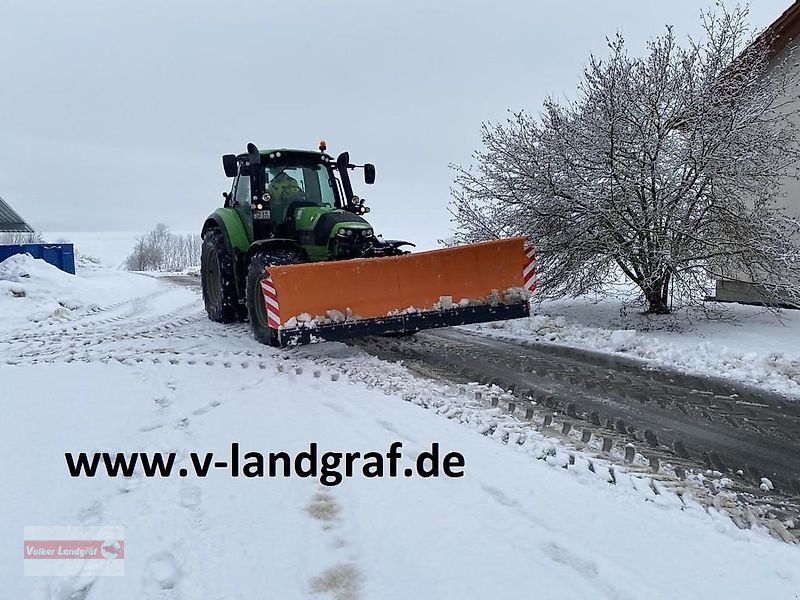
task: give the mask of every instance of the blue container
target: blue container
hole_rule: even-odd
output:
[[[74,249],[73,244],[22,244],[20,245],[0,245],[0,262],[8,258],[13,255],[27,253],[31,255],[35,258],[42,259],[55,266],[61,270],[71,274],[75,274]]]

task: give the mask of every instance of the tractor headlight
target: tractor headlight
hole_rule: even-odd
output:
[[[342,237],[351,237],[355,234],[354,233],[352,229],[340,229],[337,234],[337,236]]]
[[[364,229],[366,230],[362,230],[362,236],[365,237],[372,237],[373,233],[373,230],[371,229]]]

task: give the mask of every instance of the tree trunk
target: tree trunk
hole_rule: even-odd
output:
[[[642,288],[646,300],[648,304],[647,314],[670,314],[669,299],[669,294],[670,276],[667,274],[656,279],[653,283]]]

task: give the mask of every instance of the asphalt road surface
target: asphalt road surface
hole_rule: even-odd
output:
[[[779,490],[792,495],[800,494],[800,406],[778,395],[728,381],[650,368],[639,362],[593,352],[536,343],[525,344],[491,338],[456,328],[424,331],[408,338],[369,338],[354,342],[378,357],[420,367],[425,371],[444,378],[495,384],[512,391],[521,402],[530,397],[537,405],[628,436],[638,441],[647,440],[661,448],[668,447],[679,456],[716,470],[734,473],[740,469],[752,482],[768,476]]]

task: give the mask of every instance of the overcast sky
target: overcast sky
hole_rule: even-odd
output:
[[[380,232],[429,245],[451,228],[447,208],[452,175],[448,163],[467,163],[479,143],[480,122],[504,119],[507,109],[537,110],[547,94],[571,96],[590,52],[603,54],[606,36],[620,30],[636,53],[668,23],[680,34],[697,33],[700,4],[695,0],[646,1],[638,0],[486,0],[377,2],[373,0],[243,0],[233,3],[204,0],[73,0],[2,0],[0,22],[0,193],[36,228],[45,231],[145,231],[160,221],[178,230],[197,230],[230,186],[222,171],[220,154],[242,151],[249,140],[261,147],[315,148],[320,137],[326,139],[331,153],[349,150],[353,161],[376,163],[378,176],[374,187],[357,186],[372,208],[369,218]],[[792,3],[788,0],[757,0],[750,9],[753,26],[764,28]]]

